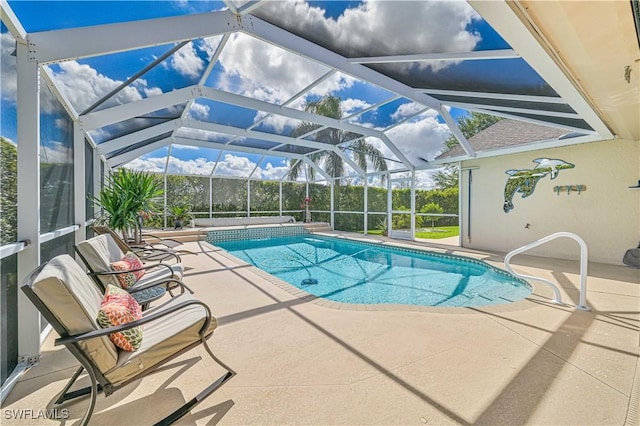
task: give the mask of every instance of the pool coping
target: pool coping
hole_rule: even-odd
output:
[[[331,309],[357,311],[404,311],[425,312],[445,314],[474,314],[499,313],[531,309],[542,305],[571,310],[576,307],[566,304],[561,305],[553,303],[551,299],[536,294],[537,290],[544,288],[541,284],[515,277],[519,280],[526,282],[532,289],[532,293],[528,296],[515,302],[471,307],[432,306],[397,304],[356,304],[332,301],[312,294],[289,283],[233,255],[226,250],[209,242],[201,241],[213,248],[222,256],[240,266],[246,267],[251,272],[299,299],[320,306]],[[378,244],[395,248],[449,256],[437,251],[432,251],[423,246],[405,245],[401,242],[390,241],[372,240],[362,236],[355,238],[341,234],[334,234],[323,232],[309,234],[311,235],[324,236],[372,244]],[[480,262],[494,269],[502,270],[483,260],[469,257],[470,260]],[[451,254],[452,257],[464,258],[465,256]]]

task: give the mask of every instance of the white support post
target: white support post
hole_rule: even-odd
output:
[[[336,180],[332,179],[330,180],[331,184],[330,203],[330,220],[331,228],[335,230],[335,197],[334,193],[335,189],[335,181]]]
[[[305,198],[309,198],[309,181],[307,177],[305,188]],[[306,212],[308,209],[308,205],[304,212],[302,213],[304,222],[307,222],[307,217]]]
[[[415,184],[416,181],[415,176],[415,170],[411,170],[411,201],[410,199],[411,222],[410,228],[411,234],[411,240],[415,242],[415,234],[416,226],[415,228],[416,216],[416,204],[415,195],[416,197]]]
[[[30,60],[30,46],[18,42],[17,47],[17,134],[18,144],[17,167],[17,229],[17,241],[27,241],[31,244],[18,254],[18,283],[22,283],[32,270],[40,264],[40,246],[39,242],[40,226],[40,123],[39,72],[37,62]],[[23,362],[37,363],[40,353],[40,314],[23,292],[18,291],[18,354]]]
[[[391,178],[391,174],[392,173],[388,172],[387,181],[387,235],[391,238],[392,230],[392,213],[393,208],[392,201],[392,191]]]
[[[445,107],[441,106],[439,111],[441,116],[445,121],[452,133],[458,141],[461,146],[468,156],[475,157],[476,155],[474,150],[460,129],[456,121]]]
[[[462,180],[463,180],[462,166],[462,162],[458,162],[458,230],[459,228],[458,245],[463,248],[463,236],[462,238],[463,232],[463,206],[462,204],[463,196],[462,192],[463,188]]]
[[[94,196],[98,196],[98,195],[102,189],[104,178],[101,173],[102,167],[102,162],[98,153],[97,149],[94,149],[92,159],[93,157],[93,179],[94,183],[93,188]],[[94,217],[98,218],[101,214],[101,210],[98,204],[94,204]]]
[[[75,242],[78,243],[86,239],[86,229],[85,225],[86,219],[86,199],[87,195],[85,192],[85,144],[83,131],[77,120],[73,121],[73,162],[74,184],[74,223],[80,226],[75,232]]]
[[[167,181],[166,168],[163,177],[163,227],[167,229]]]
[[[250,179],[247,179],[247,217],[250,217],[250,213],[251,209],[250,210],[251,204],[251,190]]]
[[[212,176],[209,176],[209,218],[212,218],[213,210],[213,205],[212,207],[213,201],[213,180]]]
[[[282,216],[283,214],[283,187],[282,189],[283,183],[281,179],[279,182],[279,215]]]
[[[364,177],[364,203],[363,208],[364,218],[363,222],[364,226],[364,235],[368,235],[368,179],[366,175]]]

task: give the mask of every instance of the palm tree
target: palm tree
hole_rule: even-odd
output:
[[[334,128],[326,128],[315,133],[314,140],[335,145],[349,142],[349,146],[344,150],[351,151],[353,160],[366,172],[369,163],[376,171],[387,171],[387,165],[382,152],[366,141],[362,135]],[[339,120],[342,118],[341,99],[331,95],[327,95],[319,100],[308,102],[305,107],[305,111]],[[332,151],[320,151],[309,154],[310,159],[321,166],[332,177],[343,177],[345,167],[343,158]],[[322,127],[316,123],[303,122],[291,132],[291,137],[299,137]],[[291,163],[288,175],[290,179],[295,180],[300,176],[304,162],[299,160]],[[309,177],[314,178],[314,170],[310,168],[308,171]],[[384,182],[384,174],[381,178]]]

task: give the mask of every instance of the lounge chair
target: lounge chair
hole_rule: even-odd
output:
[[[155,371],[159,367],[183,353],[201,344],[215,361],[224,368],[227,372],[192,399],[156,424],[170,424],[178,420],[232,377],[236,373],[214,356],[206,341],[218,324],[207,305],[187,293],[174,297],[164,304],[144,312],[141,319],[125,324],[103,328],[99,326],[97,320],[103,296],[75,260],[68,255],[60,255],[33,271],[22,286],[22,290],[58,334],[55,345],[63,345],[77,358],[81,365],[55,400],[53,408],[57,408],[66,401],[90,394],[89,405],[81,421],[82,425],[88,425],[94,409],[98,392],[103,391],[107,397],[128,384]],[[132,329],[144,324],[140,346],[135,352],[124,351],[115,346],[108,336],[114,333]],[[88,372],[91,386],[70,392],[71,387],[84,371]],[[154,408],[149,406],[149,415],[153,416]]]
[[[156,261],[161,262],[170,259],[174,259],[177,263],[181,262],[181,259],[179,255],[180,251],[177,251],[170,248],[159,248],[146,244],[138,246],[129,244],[119,235],[108,226],[98,225],[94,225],[92,228],[97,235],[103,235],[107,234],[111,236],[121,251],[125,253],[129,251],[133,252],[144,262],[152,262]]]
[[[162,285],[170,292],[175,288],[180,288],[182,293],[185,288],[192,293],[181,281],[183,274],[183,267],[181,263],[175,263],[170,265],[166,263],[158,263],[144,266],[140,268],[128,271],[117,271],[112,268],[112,263],[120,261],[126,255],[120,249],[113,238],[108,234],[96,236],[75,245],[76,251],[89,270],[89,274],[103,293],[109,284],[121,287],[118,277],[129,273],[144,270],[145,274],[134,285],[128,289],[139,303],[146,305],[152,300],[161,296],[155,296],[150,300],[148,293],[139,293],[135,291],[141,286],[148,289],[155,286]]]

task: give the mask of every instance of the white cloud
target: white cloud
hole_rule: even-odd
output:
[[[210,106],[196,102],[193,102],[189,111],[189,117],[195,119],[204,119],[208,118],[210,111]]]
[[[172,145],[172,151],[181,150],[204,150],[208,148],[204,148],[197,146],[190,145],[172,144]]]
[[[197,46],[206,53],[209,58],[213,55],[219,44],[223,36],[214,36],[212,37],[208,37],[203,39],[201,43]]]
[[[262,168],[257,169],[255,175],[259,175],[257,177],[264,179],[272,180],[276,180],[280,179],[287,173],[289,169],[289,165],[275,166],[271,164],[273,163],[268,162],[263,170]]]
[[[328,70],[324,66],[244,34],[236,32],[230,39],[219,58],[220,63],[224,68],[226,73],[220,77],[218,84],[221,89],[230,91],[273,103],[283,103],[305,86],[315,80]]]
[[[172,55],[168,65],[182,75],[194,78],[200,76],[205,66],[204,62],[197,54],[193,42],[189,42],[184,46]]]
[[[223,159],[218,164],[215,171],[215,175],[230,176],[238,176],[247,177],[255,167],[257,165],[246,157],[242,157],[229,154],[225,154]]]
[[[182,160],[172,156],[171,155],[168,166],[168,174],[206,175],[210,175],[216,161],[211,161],[204,158],[200,158],[188,160]]]
[[[425,170],[421,171],[416,171],[416,188],[423,189],[433,189],[435,185],[432,177],[435,170]]]
[[[149,87],[146,79],[140,78],[131,83],[131,86],[136,88],[139,92],[144,93],[145,97],[156,96],[162,94],[162,90],[158,87]]]
[[[10,55],[16,47],[15,42],[15,38],[9,33],[2,33],[0,36],[0,71],[1,95],[3,100],[7,100],[12,102],[16,102],[17,96],[17,76],[16,57]]]
[[[189,139],[193,139],[205,141],[220,142],[227,142],[234,136],[230,135],[221,133],[198,129],[194,129],[185,127],[180,127],[177,131],[175,135],[177,137],[183,137]],[[244,140],[244,138],[239,138],[239,140]]]
[[[55,119],[54,123],[57,128],[65,130],[69,129],[70,125],[72,125],[71,121],[65,118],[57,118],[59,119]]]
[[[139,157],[124,165],[128,169],[138,170],[152,172],[163,173],[165,169],[166,161],[166,157],[153,157],[149,158]]]
[[[77,112],[81,112],[97,100],[109,92],[122,83],[122,81],[112,79],[99,73],[95,69],[88,65],[79,64],[76,60],[59,63],[60,71],[52,73],[53,80],[59,89],[67,98],[73,107]],[[154,88],[148,88],[145,81],[141,81],[136,84],[126,87],[104,104],[112,106],[116,104],[121,104],[141,100],[143,97],[139,88],[146,93],[158,93]]]
[[[372,56],[435,52],[454,52],[471,51],[480,40],[480,36],[465,29],[471,21],[481,17],[465,2],[459,1],[449,2],[441,1],[407,2],[366,0],[356,8],[348,9],[338,19],[326,18],[322,9],[313,7],[302,1],[268,2],[254,12],[260,16],[269,16],[271,21],[280,26],[293,29],[296,33],[307,34],[311,38],[323,44],[335,45],[349,56]]]
[[[403,154],[408,157],[410,161],[414,161],[420,163],[419,157],[429,159],[433,158],[442,151],[444,140],[450,135],[450,131],[447,125],[439,122],[435,111],[429,110],[424,113],[419,115],[417,119],[406,122],[386,132],[387,135]]]
[[[341,101],[341,108],[344,116],[350,115],[356,112],[367,108],[372,105],[363,100],[357,99],[349,98]]]
[[[231,154],[225,154],[218,164],[215,170],[215,176],[224,176],[247,177],[255,169],[252,178],[260,179],[273,180],[279,179],[286,174],[289,168],[287,163],[275,164],[267,162],[264,168],[258,167],[256,170],[256,163],[245,157],[238,156]],[[216,162],[202,158],[184,160],[171,156],[169,162],[168,173],[173,174],[198,175],[209,176]],[[165,155],[161,157],[143,157],[137,158],[128,163],[124,167],[131,169],[163,173],[167,159]]]
[[[44,163],[69,164],[73,162],[73,150],[64,145],[62,142],[52,141],[49,141],[46,146],[40,146],[40,154],[41,162]]]
[[[417,113],[425,107],[414,102],[410,102],[412,103],[407,103],[400,105],[397,109],[391,116],[394,121],[398,121]]]
[[[254,123],[257,122],[264,117],[267,116],[261,123],[274,131],[275,133],[288,136],[288,132],[283,132],[287,128],[294,128],[299,125],[302,121],[295,119],[279,115],[269,115],[268,117],[266,112],[259,111],[254,118]]]

